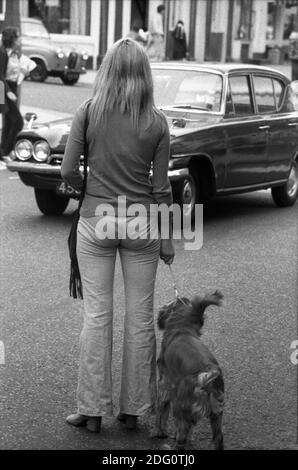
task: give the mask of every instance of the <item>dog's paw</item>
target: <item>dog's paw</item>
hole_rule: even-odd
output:
[[[222,305],[224,297],[222,293],[220,291],[216,290],[215,292],[207,294],[205,297],[205,299],[208,303],[219,306],[223,306]]]
[[[167,451],[169,450],[173,450],[173,446],[172,446],[168,444],[164,444],[163,446],[162,444],[161,450],[165,450]]]

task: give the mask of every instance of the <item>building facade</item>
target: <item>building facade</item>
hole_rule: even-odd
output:
[[[21,15],[41,18],[47,27],[57,48],[69,45],[88,52],[91,58],[90,65],[96,69],[108,47],[116,40],[128,34],[132,24],[137,20],[146,31],[159,4],[165,4],[164,28],[166,35],[166,55],[170,56],[170,34],[178,20],[182,20],[185,26],[190,58],[199,61],[244,61],[259,60],[280,62],[286,58],[290,34],[294,28],[298,29],[298,0],[20,0]],[[12,0],[0,0],[0,22],[4,15],[6,2]]]

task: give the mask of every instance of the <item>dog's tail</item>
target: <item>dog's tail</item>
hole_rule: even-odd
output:
[[[204,297],[195,296],[191,301],[193,308],[193,310],[196,316],[196,321],[199,321],[200,325],[202,326],[204,322],[204,315],[205,309],[210,305],[222,306],[223,294],[219,291],[215,291],[214,293],[210,294],[208,294]]]

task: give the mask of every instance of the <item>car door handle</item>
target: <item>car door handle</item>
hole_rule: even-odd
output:
[[[289,127],[293,127],[298,126],[298,122],[292,122],[288,123],[288,125]]]
[[[270,126],[268,125],[265,125],[257,127],[260,129],[258,130],[266,130],[270,129]]]

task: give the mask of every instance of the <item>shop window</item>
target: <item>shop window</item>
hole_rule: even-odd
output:
[[[266,34],[266,38],[267,40],[271,40],[275,39],[276,31],[277,10],[277,6],[275,2],[269,2],[267,5],[267,19]]]
[[[250,40],[251,38],[252,20],[252,0],[240,0],[240,19],[238,31],[238,39],[246,40]]]
[[[50,33],[63,34],[86,35],[90,35],[91,4],[91,0],[29,0],[29,17],[38,17],[43,21]]]
[[[6,0],[0,0],[0,21],[4,21],[5,16],[5,12]]]
[[[290,36],[293,31],[295,31],[295,19],[297,18],[298,8],[298,3],[296,0],[295,2],[292,0],[292,2],[288,1],[286,4],[283,35],[283,39],[289,39]]]

